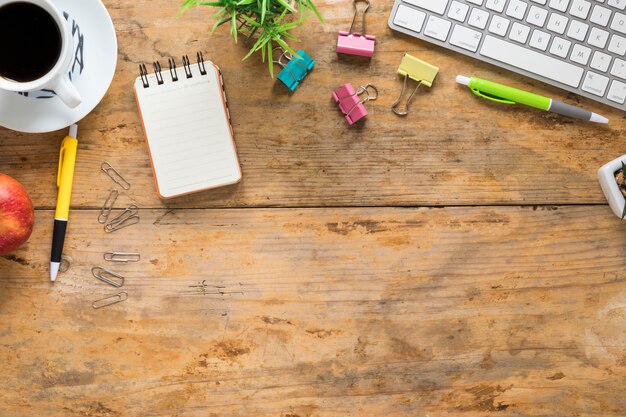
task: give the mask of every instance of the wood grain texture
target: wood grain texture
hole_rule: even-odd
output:
[[[45,281],[52,211],[37,211],[37,227],[29,244],[12,256],[1,258],[0,337],[0,416],[33,416],[293,416],[623,416],[626,410],[622,387],[626,373],[626,277],[624,273],[624,227],[617,227],[606,207],[554,207],[544,208],[346,209],[142,210],[140,223],[121,235],[105,235],[94,211],[78,211],[73,217],[66,254],[72,263],[54,287]],[[126,276],[127,301],[105,309],[93,310],[90,302],[114,290],[90,276],[90,267],[102,264],[102,252],[113,249],[140,250],[142,262],[113,268]],[[196,286],[204,280],[207,286],[204,291]]]
[[[34,136],[0,129],[0,170],[24,183],[37,207],[35,232],[27,245],[0,260],[0,411],[1,417],[288,417],[625,416],[623,388],[626,377],[626,316],[625,229],[605,204],[595,174],[598,167],[624,153],[625,118],[621,112],[389,31],[386,24],[392,0],[374,2],[368,15],[368,31],[377,35],[377,52],[371,61],[336,56],[334,48],[337,30],[347,28],[353,13],[349,2],[318,1],[327,24],[308,23],[300,33],[303,47],[318,64],[293,95],[267,76],[265,65],[256,58],[240,63],[247,47],[233,44],[224,30],[210,37],[211,13],[199,9],[177,18],[177,0],[104,0],[116,26],[120,48],[117,74],[104,101],[79,124],[80,148],[63,272],[54,286],[47,282],[58,148],[64,131]],[[223,67],[244,177],[241,184],[166,202],[158,200],[132,90],[139,64],[199,50]],[[610,126],[597,126],[523,108],[501,106],[477,100],[453,81],[458,72],[489,78],[591,108],[611,118]],[[388,110],[402,86],[395,72],[405,50],[442,68],[434,86],[416,97],[410,117],[399,119]],[[98,169],[103,160],[111,161],[133,184],[119,199],[117,208],[136,202],[141,208],[141,224],[106,235],[95,219],[112,183]],[[348,127],[329,98],[332,91],[344,82],[377,84],[381,93],[364,124]],[[102,310],[91,309],[91,302],[116,290],[92,278],[90,269],[98,264],[125,274],[129,300]],[[108,250],[139,251],[143,261],[126,265],[106,264],[101,255]]]
[[[595,175],[598,167],[624,153],[626,124],[622,112],[595,103],[391,31],[386,24],[392,0],[374,2],[368,14],[368,30],[379,37],[374,58],[370,61],[335,54],[336,32],[349,26],[352,10],[349,2],[318,1],[327,22],[325,26],[311,20],[298,34],[303,40],[302,46],[318,63],[295,93],[290,93],[277,81],[272,79],[258,56],[241,63],[247,47],[242,42],[235,46],[225,29],[208,36],[212,21],[210,11],[198,9],[177,18],[177,0],[105,0],[117,29],[120,53],[117,72],[111,88],[100,106],[80,123],[80,147],[73,204],[77,207],[100,207],[105,197],[100,182],[92,181],[102,160],[109,160],[133,181],[132,195],[141,207],[354,206],[592,203],[604,203]],[[163,203],[156,194],[132,88],[140,63],[201,52],[223,68],[245,181],[239,185]],[[19,134],[0,129],[0,168],[25,183],[38,207],[53,207],[56,197],[53,181],[41,182],[41,178],[53,178],[56,172],[56,157],[63,132],[40,135]],[[481,101],[453,81],[458,72],[480,76],[548,95],[601,112],[612,119],[609,127],[580,122],[521,107],[510,107]],[[411,116],[398,119],[389,108],[401,90],[401,79],[395,73],[404,52],[409,52],[442,68],[433,88],[416,96]],[[346,82],[376,84],[381,92],[380,99],[367,105],[371,114],[363,124],[349,128],[330,99],[331,91]]]

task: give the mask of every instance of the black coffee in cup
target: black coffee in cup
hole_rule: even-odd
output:
[[[49,72],[56,64],[60,56],[62,45],[62,39],[60,30],[54,17],[41,7],[32,3],[16,1],[0,7],[0,77],[19,82],[27,82],[37,80]]]

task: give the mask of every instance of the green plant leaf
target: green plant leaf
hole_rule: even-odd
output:
[[[261,17],[260,22],[262,25],[265,21],[266,9],[266,1],[268,0],[262,0],[261,9]]]
[[[283,0],[277,0],[277,2],[281,4],[284,8],[292,13],[295,13],[296,11],[290,4]]]
[[[235,42],[236,44],[238,40],[237,37],[238,30],[237,27],[237,18],[236,14],[232,14],[231,17],[231,34],[233,35]]]
[[[269,69],[271,78],[273,78],[274,70],[273,64],[274,66],[273,59],[273,51],[272,47],[271,42],[267,44],[266,44],[268,59],[269,65]]]
[[[306,7],[314,12],[314,13],[320,22],[320,24],[321,22],[324,26],[325,22],[322,16],[316,7],[311,0],[306,0]]]

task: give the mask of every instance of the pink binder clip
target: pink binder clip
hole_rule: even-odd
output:
[[[344,31],[340,31],[338,35],[336,51],[340,53],[362,56],[371,57],[374,52],[375,42],[376,36],[364,34],[366,32],[365,15],[370,6],[369,0],[354,0],[354,14],[351,26],[348,32]],[[363,33],[352,32],[358,11],[356,6],[358,1],[363,1],[367,4],[363,12]]]
[[[332,95],[333,100],[338,104],[339,108],[345,116],[346,119],[350,125],[365,117],[368,113],[364,105],[365,102],[376,100],[378,96],[378,90],[374,85],[368,84],[364,86],[360,86],[358,90],[355,91],[351,83],[348,83],[343,86],[335,90]],[[363,100],[358,96],[365,94]],[[370,94],[369,88],[374,92]]]

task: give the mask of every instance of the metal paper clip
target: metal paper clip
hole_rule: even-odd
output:
[[[305,51],[299,49],[296,53],[297,57],[292,56],[289,52],[280,47],[277,47],[273,50],[278,50],[282,52],[278,59],[273,61],[275,63],[281,66],[282,69],[278,75],[277,78],[293,92],[299,84],[308,74],[310,70],[314,67],[315,63]],[[283,58],[287,60],[287,63],[283,62]]]
[[[113,219],[108,222],[104,227],[105,232],[110,233],[132,225],[139,223],[140,219],[138,215],[138,208],[134,203],[127,208],[119,215]]]
[[[119,252],[106,252],[103,256],[105,261],[122,263],[135,262],[139,262],[141,258],[139,253]]]
[[[122,291],[122,292],[115,294],[110,295],[98,300],[97,300],[92,303],[92,308],[97,309],[104,307],[121,302],[127,300],[128,296],[126,291]]]
[[[439,70],[439,68],[425,62],[405,53],[398,69],[397,73],[405,77],[402,90],[400,95],[391,108],[394,113],[401,116],[407,115],[409,110],[409,105],[420,86],[424,85],[430,88]],[[406,101],[404,112],[397,109],[404,95],[407,84],[409,78],[417,82],[417,86],[409,96]]]
[[[129,182],[108,162],[106,161],[101,164],[101,170],[107,174],[115,183],[119,185],[125,190],[129,190],[131,186]]]
[[[348,32],[340,31],[338,36],[336,52],[341,53],[370,57],[374,54],[375,41],[376,37],[373,35],[369,35],[365,34],[366,30],[366,20],[365,16],[370,6],[370,0],[354,0],[354,16],[350,28]],[[358,1],[362,1],[366,3],[366,7],[363,11],[362,32],[353,32],[353,28],[355,23],[358,12],[357,5]]]
[[[124,276],[107,269],[97,266],[99,267],[93,267],[91,271],[93,276],[98,279],[106,283],[118,288],[123,286],[124,282]]]
[[[104,204],[98,217],[98,222],[102,224],[106,223],[109,216],[119,195],[119,191],[112,189]]]
[[[376,100],[378,96],[378,90],[374,85],[369,83],[364,86],[361,86],[355,91],[351,83],[347,83],[333,92],[332,96],[334,100],[338,105],[350,125],[368,115],[367,109],[363,106],[366,102]],[[361,94],[366,94],[363,99],[358,98]],[[373,90],[373,94],[370,94],[369,89]]]

